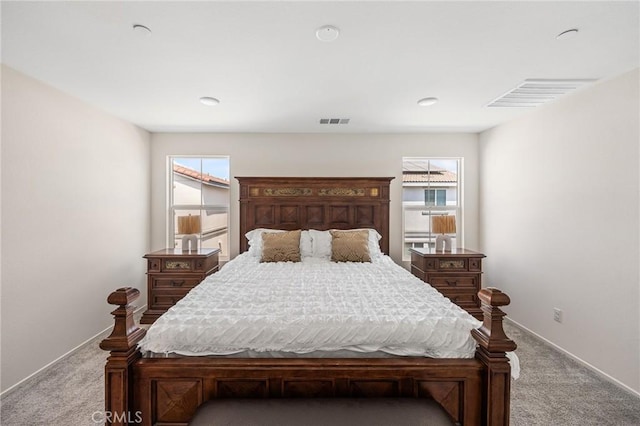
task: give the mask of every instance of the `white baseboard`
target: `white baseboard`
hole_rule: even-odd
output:
[[[22,384],[39,375],[43,372],[74,353],[93,341],[100,336],[111,330],[114,327],[111,324],[110,326],[91,337],[80,344],[54,360],[36,371],[0,393],[0,398],[9,394],[10,393]],[[146,305],[138,308],[134,311],[134,315],[136,315],[144,309],[146,309]]]
[[[516,327],[540,340],[572,359],[576,361],[582,365],[595,373],[602,378],[610,382],[637,397],[640,398],[640,392],[637,391],[621,382],[617,379],[613,377],[594,366],[571,353],[521,324],[506,316],[505,320]]]

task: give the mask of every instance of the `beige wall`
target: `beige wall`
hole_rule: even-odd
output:
[[[2,66],[2,155],[1,159],[2,209],[1,277],[2,283],[1,320],[1,353],[2,391],[6,389],[58,358],[112,324],[106,297],[115,288],[127,285],[144,289],[145,264],[141,256],[149,249],[149,133],[15,71]]]
[[[477,134],[258,134],[152,134],[151,150],[152,212],[151,220],[152,230],[151,247],[158,250],[166,245],[166,210],[167,155],[230,155],[231,196],[230,219],[231,233],[231,255],[237,254],[239,246],[238,225],[238,185],[233,176],[395,176],[392,182],[390,215],[391,229],[390,252],[395,261],[400,262],[402,246],[402,219],[401,215],[402,189],[402,156],[464,157],[464,205],[466,210],[464,225],[467,248],[477,248],[478,194]]]
[[[635,70],[613,80],[604,82],[536,110],[519,119],[485,132],[480,135],[481,187],[481,246],[489,254],[485,263],[485,276],[488,282],[501,288],[511,296],[512,304],[507,310],[512,319],[634,390],[640,393],[640,307],[639,194],[640,190],[639,71]],[[553,311],[556,307],[563,310],[564,323],[553,322]]]

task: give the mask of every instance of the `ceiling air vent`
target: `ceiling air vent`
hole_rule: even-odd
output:
[[[320,124],[349,124],[350,119],[348,118],[321,118],[320,120]]]
[[[489,103],[487,107],[535,107],[557,98],[573,91],[596,80],[593,79],[565,80],[537,79],[527,79],[511,90]]]

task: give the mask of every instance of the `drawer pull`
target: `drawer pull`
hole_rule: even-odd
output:
[[[176,281],[172,280],[171,282],[171,286],[174,287],[181,287],[185,282],[184,280],[180,281]]]
[[[450,286],[455,287],[457,286],[457,282],[459,281],[455,280],[451,281],[449,280],[445,280],[445,282]]]

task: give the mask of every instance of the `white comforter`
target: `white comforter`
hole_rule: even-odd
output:
[[[206,279],[153,324],[140,345],[142,350],[158,353],[174,353],[184,355],[226,355],[248,351],[290,352],[301,354],[317,351],[385,352],[389,354],[446,358],[473,358],[476,345],[469,331],[480,326],[480,322],[384,255],[370,263],[335,263],[311,257],[299,263],[259,263],[258,258],[243,254]]]

